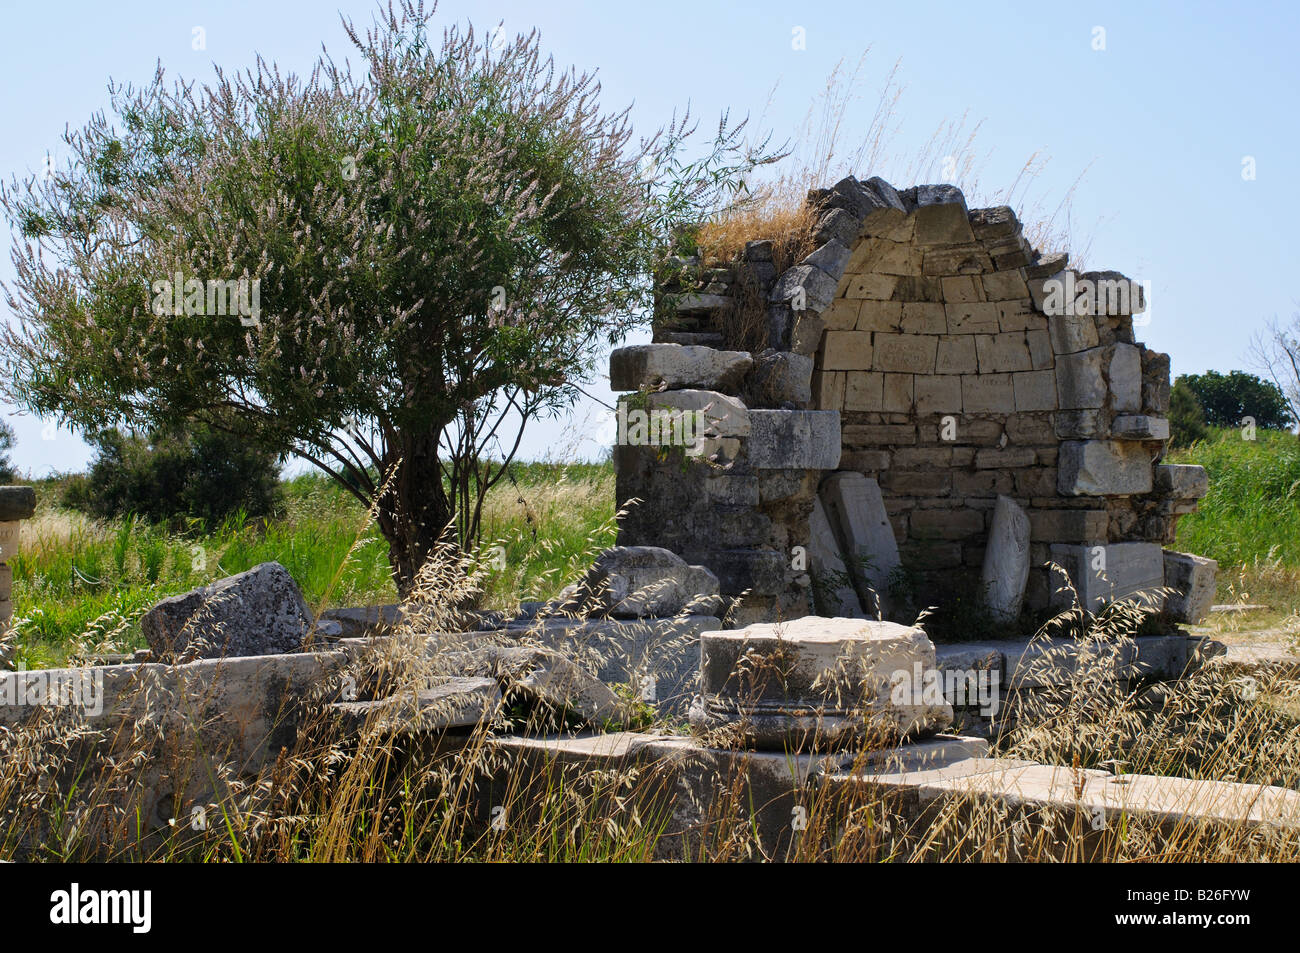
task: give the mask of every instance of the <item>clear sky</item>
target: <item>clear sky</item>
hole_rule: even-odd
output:
[[[1246,367],[1250,338],[1269,317],[1287,318],[1300,309],[1293,271],[1300,244],[1300,129],[1294,99],[1300,92],[1300,3],[1214,3],[919,3],[660,2],[655,4],[524,2],[442,2],[437,18],[516,32],[538,27],[545,47],[561,64],[599,71],[606,108],[632,105],[636,127],[649,133],[687,103],[706,128],[723,110],[759,118],[782,139],[796,131],[837,61],[855,62],[869,48],[859,105],[849,112],[846,138],[866,134],[880,89],[895,62],[901,62],[897,131],[880,167],[857,170],[896,179],[942,123],[962,118],[981,123],[977,143],[979,185],[986,194],[1008,186],[1034,152],[1050,158],[1029,192],[1049,210],[1075,186],[1070,215],[1075,241],[1088,244],[1087,264],[1153,282],[1153,308],[1139,338],[1172,356],[1174,374]],[[339,56],[348,51],[338,12],[368,24],[373,0],[269,0],[228,2],[1,0],[0,102],[0,174],[5,180],[41,169],[48,151],[58,160],[64,124],[79,125],[107,102],[106,80],[148,82],[159,60],[171,76],[207,81],[214,63],[231,70],[251,65],[255,54],[305,73],[324,44]],[[76,436],[0,407],[17,432],[16,465],[35,476],[84,467],[90,452]],[[541,423],[524,442],[525,457],[542,457],[572,442],[575,424],[588,439],[578,447],[591,455],[600,426],[587,407],[571,421]],[[5,251],[0,278],[9,282],[14,272]],[[609,400],[606,382],[596,381],[590,391]],[[1242,176],[1249,156],[1255,178]]]

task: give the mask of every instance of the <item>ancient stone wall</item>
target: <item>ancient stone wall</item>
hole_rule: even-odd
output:
[[[614,389],[642,390],[641,400],[679,408],[707,406],[716,415],[708,453],[693,458],[630,444],[622,430],[616,454],[620,504],[635,496],[644,501],[623,526],[620,543],[662,545],[716,570],[727,594],[760,580],[766,609],[798,613],[808,594],[795,547],[815,545],[815,497],[829,470],[852,471],[876,482],[905,569],[936,601],[978,584],[998,497],[1012,500],[1027,514],[1029,570],[1025,604],[1043,610],[1060,597],[1047,563],[1064,565],[1087,605],[1161,587],[1168,575],[1203,594],[1213,563],[1161,552],[1173,539],[1177,515],[1191,511],[1206,488],[1203,470],[1160,464],[1168,434],[1169,358],[1135,341],[1134,314],[1144,311],[1143,288],[1116,272],[1074,272],[1063,254],[1035,250],[1010,207],[968,210],[961,191],[950,185],[923,185],[900,192],[878,177],[863,183],[851,177],[808,196],[819,211],[811,254],[778,274],[770,242],[754,240],[731,266],[701,271],[695,261],[679,259],[665,282],[653,345],[616,351],[611,366]],[[754,301],[763,301],[756,354],[721,349],[754,346]],[[845,553],[856,544],[832,512],[836,541]],[[838,425],[839,459],[823,444]]]

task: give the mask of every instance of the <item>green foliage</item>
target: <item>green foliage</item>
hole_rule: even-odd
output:
[[[15,437],[13,429],[4,421],[0,421],[0,485],[14,482],[17,476],[9,455],[14,445]]]
[[[1171,387],[1169,416],[1172,446],[1184,447],[1205,438],[1209,432],[1205,421],[1204,412],[1196,396],[1182,376]]]
[[[142,437],[109,430],[94,437],[97,455],[85,479],[72,481],[63,498],[64,504],[104,519],[136,515],[150,522],[180,525],[196,520],[209,525],[218,525],[228,516],[239,511],[250,517],[270,517],[280,509],[279,464],[274,456],[227,433],[199,428],[183,433]],[[126,540],[118,538],[114,561],[121,571]],[[122,525],[126,534],[131,534],[130,519]]]
[[[1287,399],[1279,387],[1273,383],[1242,371],[1235,370],[1226,375],[1213,370],[1202,374],[1180,375],[1174,385],[1182,384],[1194,395],[1204,412],[1205,424],[1216,427],[1240,427],[1245,416],[1253,418],[1257,427],[1263,429],[1287,429],[1294,422]]]
[[[1238,428],[1212,432],[1210,438],[1183,452],[1172,456],[1170,462],[1197,464],[1206,468],[1210,487],[1197,512],[1181,518],[1178,525],[1177,549],[1202,554],[1218,560],[1223,571],[1251,564],[1257,559],[1276,560],[1287,566],[1300,566],[1300,445],[1291,434],[1259,430],[1256,440],[1244,440]]]

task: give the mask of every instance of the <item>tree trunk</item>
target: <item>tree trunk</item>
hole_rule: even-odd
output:
[[[411,594],[419,571],[437,546],[454,515],[452,503],[443,485],[438,453],[438,434],[406,439],[398,469],[378,507],[376,522],[389,545],[389,559],[399,596],[404,600]],[[453,533],[446,538],[454,542]]]

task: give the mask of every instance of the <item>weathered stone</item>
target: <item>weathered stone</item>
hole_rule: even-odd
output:
[[[708,614],[717,609],[718,579],[705,566],[691,565],[668,549],[651,546],[616,546],[604,551],[589,569],[564,607],[566,611],[578,612],[595,617],[633,618],[674,616],[682,612]]]
[[[610,354],[610,386],[613,391],[633,391],[641,389],[696,389],[726,391],[733,390],[753,365],[750,355],[744,352],[667,344],[649,344],[618,348]]]
[[[0,487],[0,523],[29,519],[34,514],[36,501],[35,488],[28,486],[5,485]]]
[[[1168,419],[1141,415],[1119,415],[1112,421],[1111,433],[1114,438],[1147,441],[1164,441],[1170,438],[1170,425]]]
[[[857,239],[862,223],[859,217],[846,209],[832,208],[819,219],[813,231],[814,241],[820,245],[834,239],[851,248]],[[769,242],[769,260],[771,253]]]
[[[1109,523],[1109,516],[1104,510],[1054,509],[1032,509],[1029,514],[1031,529],[1031,542],[1068,543],[1102,542],[1106,539]]]
[[[1022,607],[1029,569],[1030,525],[1029,519],[1021,507],[1008,497],[999,495],[996,503],[985,552],[981,576],[987,607],[995,620],[1005,623],[1012,623],[1018,618]]]
[[[751,434],[747,446],[749,466],[759,469],[782,469],[799,468],[817,470],[833,470],[838,466],[841,449],[839,412],[835,410],[789,410],[750,409]]]
[[[1155,543],[1132,542],[1095,546],[1071,545],[1052,545],[1051,560],[1066,572],[1082,607],[1093,613],[1105,602],[1131,601],[1143,606],[1158,609],[1164,604],[1164,561],[1161,547]],[[1053,605],[1071,605],[1069,591],[1060,591],[1064,581],[1054,574]]]
[[[851,583],[851,577],[841,555],[839,545],[820,498],[814,498],[812,512],[809,519],[809,539],[808,552],[809,566],[813,579],[813,597],[816,609],[820,614],[838,617],[863,618],[864,614],[860,600]]]
[[[874,617],[882,617],[889,612],[888,593],[892,575],[901,563],[898,547],[877,481],[855,472],[839,472],[830,475],[822,484],[819,495],[826,508],[827,516],[838,538],[854,584],[859,593],[863,607]]]
[[[318,623],[331,622],[339,625],[339,637],[344,638],[360,638],[376,634],[389,634],[401,624],[403,616],[402,606],[397,604],[353,608],[336,608],[321,612]]]
[[[1167,496],[1177,499],[1201,499],[1208,493],[1208,476],[1204,468],[1196,465],[1183,465],[1161,464],[1154,467],[1154,485],[1156,490]]]
[[[800,261],[800,265],[810,265],[835,278],[843,274],[851,254],[850,248],[844,243],[837,239],[831,238]]]
[[[584,671],[559,652],[538,646],[491,646],[476,652],[500,687],[506,704],[519,697],[560,712],[568,713],[595,727],[604,727],[618,724],[625,718],[626,708],[610,688]]]
[[[1105,405],[1107,388],[1103,370],[1107,356],[1104,348],[1093,348],[1075,353],[1059,355],[1056,362],[1058,399],[1062,410],[1097,409]]]
[[[776,303],[788,303],[796,311],[811,311],[819,313],[827,308],[835,296],[837,279],[813,265],[798,265],[781,274],[769,296],[769,300]]]
[[[872,333],[854,330],[853,331],[827,331],[824,338],[821,365],[824,370],[837,370],[856,371],[872,369]]]
[[[1059,355],[1074,353],[1096,347],[1099,342],[1095,321],[1091,316],[1067,315],[1050,315],[1048,319],[1048,328],[1054,352]]]
[[[970,224],[964,196],[957,187],[949,185],[925,185],[917,187],[916,197],[917,207],[914,213],[916,222],[915,241],[920,244],[955,244],[973,242],[975,236]]]
[[[1012,374],[1016,411],[1020,413],[1056,410],[1057,406],[1056,375],[1052,370],[1043,370]]]
[[[1012,413],[1016,410],[1012,374],[990,374],[988,375],[962,375],[963,408],[966,413]]]
[[[791,352],[768,349],[757,354],[745,384],[746,402],[752,408],[776,407],[793,408],[804,408],[812,401],[812,389],[811,385],[814,363],[812,358]]]
[[[412,692],[403,692],[383,699],[334,702],[328,708],[337,720],[337,727],[345,734],[354,735],[368,729],[385,734],[411,735],[423,732],[439,732],[447,729],[472,727],[493,717],[501,702],[501,693],[495,681],[484,677],[440,677],[431,687]]]
[[[1142,408],[1142,377],[1140,353],[1136,347],[1128,344],[1115,344],[1109,363],[1109,383],[1113,401],[1113,409],[1120,413],[1137,414]]]
[[[1087,495],[1092,496],[1147,494],[1152,490],[1152,452],[1140,443],[1109,441],[1066,441],[1061,444],[1058,462],[1058,491],[1065,496]]]
[[[796,751],[861,745],[876,747],[941,730],[951,722],[952,708],[941,696],[932,699],[924,691],[924,673],[935,668],[933,645],[921,630],[887,622],[810,616],[786,622],[702,634],[701,698],[691,712],[691,722],[700,731],[727,727],[761,750]]]
[[[1218,563],[1214,560],[1190,554],[1165,550],[1163,554],[1164,586],[1175,591],[1168,597],[1165,607],[1166,612],[1173,621],[1189,624],[1200,623],[1208,614],[1215,598]]]
[[[19,551],[20,545],[20,521],[15,520],[8,522],[0,522],[0,562],[10,562]]]
[[[680,314],[704,313],[723,310],[730,307],[732,303],[732,297],[717,294],[699,293],[691,293],[673,297],[673,304],[676,311]]]
[[[936,351],[939,338],[934,336],[878,333],[873,336],[872,369],[880,371],[919,374],[931,374],[935,373]]]
[[[270,561],[202,588],[161,601],[141,618],[141,629],[156,657],[214,658],[271,655],[297,651],[310,630],[314,619],[290,573],[279,563]]]
[[[695,432],[697,436],[702,434],[708,437],[747,437],[750,432],[750,422],[748,408],[738,399],[715,391],[696,389],[684,389],[650,394],[646,399],[647,408],[651,410],[686,411],[696,414],[699,425]],[[629,408],[629,433],[631,428]]]
[[[1090,439],[1107,435],[1107,430],[1099,410],[1095,409],[1064,410],[1054,415],[1054,428],[1057,437],[1067,439]]]

